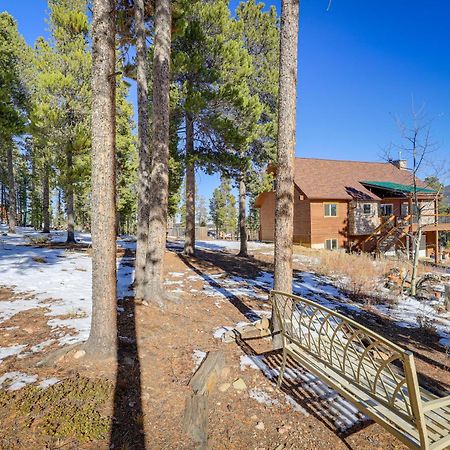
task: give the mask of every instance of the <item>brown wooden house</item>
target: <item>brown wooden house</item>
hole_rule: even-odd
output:
[[[421,227],[423,234],[421,256],[433,254],[437,256],[439,231],[450,230],[450,217],[437,215],[437,204],[440,194],[430,188],[423,182],[419,180],[417,189],[413,190],[413,177],[404,160],[383,163],[316,159],[312,158],[295,158],[294,241],[307,247],[333,249],[341,248],[368,251],[379,251],[386,252],[400,249],[407,250],[411,245],[409,237],[419,225],[414,222],[413,206],[413,193],[417,192],[421,214]],[[255,206],[260,209],[260,241],[273,241],[275,220],[275,192],[260,193],[255,202]]]

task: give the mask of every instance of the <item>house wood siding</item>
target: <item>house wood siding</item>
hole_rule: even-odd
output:
[[[400,217],[402,216],[401,211],[401,205],[404,203],[408,203],[408,201],[403,198],[384,198],[380,203],[380,205],[387,204],[392,204],[393,206],[393,215]]]
[[[260,209],[260,241],[274,241],[275,219],[275,192],[266,192],[262,194],[262,201]]]
[[[296,187],[294,195],[294,242],[304,245],[310,245],[311,241],[311,229],[310,206],[309,200],[305,198],[301,199],[302,193]],[[263,196],[260,209],[260,239],[263,241],[274,241],[275,223],[275,192],[267,192],[262,194]]]
[[[294,242],[300,244],[307,246],[311,245],[311,224],[310,201],[306,197],[303,192],[296,187],[295,189],[294,206]]]
[[[295,158],[295,167],[294,224],[294,242],[315,248],[335,248],[335,243],[326,241],[336,239],[339,248],[350,248],[355,244],[373,233],[382,220],[379,205],[392,204],[392,214],[398,218],[406,216],[411,211],[401,205],[409,205],[408,190],[403,193],[394,189],[365,186],[370,183],[363,180],[374,180],[385,184],[411,185],[412,176],[410,171],[402,169],[391,163],[377,163],[350,161],[322,160],[311,158]],[[255,201],[255,207],[260,208],[260,240],[273,242],[275,226],[275,192],[267,192],[259,195]],[[428,223],[424,232],[448,229],[447,224],[434,225],[435,216],[423,217],[422,223]],[[326,203],[337,204],[337,216],[326,217],[324,207]],[[435,209],[430,201],[424,214],[431,214]],[[364,205],[371,204],[372,208],[370,213],[364,213]],[[419,199],[423,202],[430,200],[430,194]],[[276,167],[272,166],[268,170],[276,176]],[[326,209],[329,214],[334,213],[335,209],[330,207]],[[426,187],[422,181],[418,180],[419,187]],[[418,224],[412,224],[413,232]]]
[[[328,239],[337,239],[339,247],[344,247],[347,245],[348,225],[348,201],[330,200],[325,199],[321,201],[315,200],[310,202],[311,220],[311,247],[320,248],[324,247],[325,241]],[[324,217],[324,203],[333,203],[337,204],[337,217]]]

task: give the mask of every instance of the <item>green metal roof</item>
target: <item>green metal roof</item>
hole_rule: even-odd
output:
[[[383,189],[393,191],[405,193],[414,193],[414,185],[406,185],[392,182],[376,181],[361,181],[362,184]],[[432,194],[436,194],[438,191],[421,187],[416,188],[417,193]]]

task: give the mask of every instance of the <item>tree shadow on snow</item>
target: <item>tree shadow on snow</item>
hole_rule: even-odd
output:
[[[365,304],[363,299],[358,303],[351,292],[335,286],[324,279],[319,287],[325,291],[329,287],[339,290],[340,294],[353,300],[355,304],[359,303],[359,309],[324,293],[311,291],[310,295],[302,295],[327,307],[333,301],[333,309],[362,324],[399,345],[414,352],[416,361],[431,366],[431,370],[420,364],[417,370],[420,384],[433,391],[438,395],[444,395],[450,387],[450,367],[447,362],[449,358],[445,354],[445,350],[439,343],[439,337],[434,333],[416,328],[407,328],[399,326],[394,319],[381,316],[372,311],[364,309]],[[219,282],[206,273],[213,267],[222,271],[229,277],[243,277],[252,280],[263,273],[273,273],[273,264],[252,258],[245,259],[239,258],[234,254],[197,249],[195,258],[188,258],[177,252],[179,257],[193,270],[205,280],[213,288],[223,295],[249,320],[258,320],[252,309],[240,298],[229,291]],[[309,272],[294,269],[294,291],[297,295],[303,293],[296,291],[298,285]],[[258,286],[262,289],[269,291],[271,287],[265,286]],[[432,354],[439,353],[441,361]],[[319,298],[323,297],[324,302]]]
[[[187,257],[181,253],[178,255],[183,262],[192,270],[211,286],[215,290],[222,295],[245,316],[245,318],[251,321],[257,321],[261,317],[256,313],[242,301],[239,297],[228,290],[224,287],[212,277],[193,264],[191,257]]]
[[[288,357],[284,379],[280,389],[286,396],[286,400],[299,414],[310,415],[321,422],[324,426],[336,435],[349,450],[357,450],[344,440],[355,433],[375,423],[357,411],[350,405],[336,392],[329,388],[316,377],[304,369],[292,359]],[[275,390],[282,361],[282,350],[273,350],[259,353],[248,343],[254,338],[246,339],[239,338],[235,340],[247,356],[251,358],[252,362],[273,385]]]

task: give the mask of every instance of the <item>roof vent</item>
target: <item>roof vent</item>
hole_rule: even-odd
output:
[[[391,165],[392,164],[396,167],[401,170],[407,170],[407,160],[403,159],[398,159],[400,160],[390,160]]]

